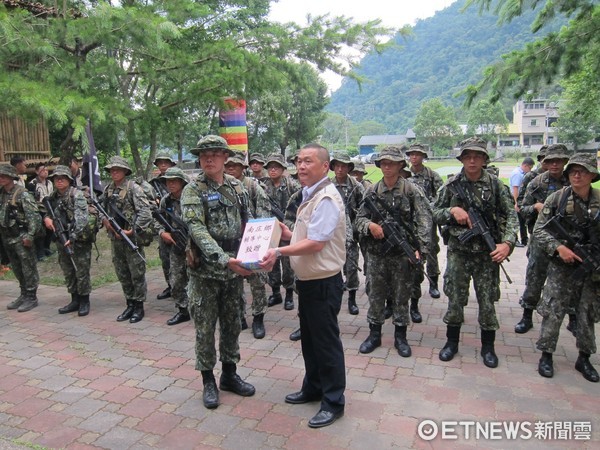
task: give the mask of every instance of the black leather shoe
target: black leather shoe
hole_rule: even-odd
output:
[[[294,309],[293,290],[294,289],[286,289],[286,294],[284,304],[284,309],[287,310],[292,310]]]
[[[214,380],[208,382],[204,384],[203,393],[203,402],[204,406],[208,409],[214,409],[218,407],[219,403],[219,392],[216,385],[216,383]]]
[[[237,373],[229,374],[222,373],[220,380],[220,390],[232,392],[238,395],[246,397],[251,396],[255,394],[255,389],[253,385],[242,380],[240,376]]]
[[[252,328],[252,332],[255,339],[260,339],[264,338],[266,333],[264,325],[264,314],[260,314],[253,317]]]
[[[490,368],[496,368],[498,365],[498,359],[497,355],[496,355],[493,347],[486,347],[481,349],[481,355],[483,359],[484,365]]]
[[[116,320],[120,322],[125,321],[130,319],[133,314],[134,309],[133,302],[128,300],[127,304],[127,308],[118,316]]]
[[[398,350],[398,354],[403,357],[410,357],[412,353],[411,348],[406,339],[396,338],[395,339],[394,345],[397,350]]]
[[[283,303],[283,300],[281,294],[278,292],[277,292],[269,296],[267,304],[268,304],[268,307],[270,307]]]
[[[453,359],[454,357],[458,352],[458,344],[453,342],[447,342],[444,347],[440,350],[439,355],[439,359],[442,361],[449,361]]]
[[[133,312],[129,320],[130,323],[136,323],[140,321],[144,318],[145,313],[144,312],[144,303],[140,301],[136,301],[138,302],[134,302],[133,311]]]
[[[299,327],[298,329],[294,331],[290,334],[289,339],[292,341],[297,341],[301,339],[301,332]]]
[[[430,284],[429,292],[428,290],[430,296],[434,299],[439,299],[441,296],[441,294],[437,286],[431,285]]]
[[[576,370],[582,373],[583,377],[587,380],[591,382],[598,382],[600,379],[599,375],[595,368],[592,365],[589,360],[589,358],[585,357],[579,356],[576,362],[575,366]]]
[[[309,420],[308,426],[312,428],[319,428],[324,427],[330,425],[335,422],[339,418],[340,418],[344,415],[343,411],[336,413],[324,410],[320,410],[314,417]]]
[[[411,299],[411,304],[409,310],[410,316],[413,323],[421,323],[422,321],[422,316],[418,308],[418,300],[415,300]]]
[[[549,357],[543,354],[539,361],[538,366],[538,372],[542,377],[551,378],[553,377],[554,373],[552,356],[550,353]]]
[[[83,295],[79,296],[80,302],[79,308],[78,311],[78,316],[83,317],[88,315],[90,311],[90,305],[89,294],[87,295]]]
[[[514,329],[515,333],[522,334],[526,333],[528,331],[533,328],[533,325],[532,320],[526,318],[522,318],[520,322],[516,324]]]
[[[185,322],[190,320],[190,316],[188,312],[186,311],[182,311],[181,309],[170,319],[166,321],[167,325],[175,325],[180,323]]]
[[[309,395],[302,391],[300,391],[290,394],[285,397],[285,402],[291,404],[302,404],[316,401],[320,401],[321,397],[320,395]]]
[[[59,308],[58,312],[60,313],[58,314],[65,314],[73,312],[78,311],[80,306],[80,302],[79,301],[74,299],[70,303],[63,307]]]
[[[169,285],[168,287],[164,289],[161,293],[157,295],[157,299],[161,300],[166,299],[171,297],[171,288]]]

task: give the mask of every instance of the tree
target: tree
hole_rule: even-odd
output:
[[[523,14],[526,9],[534,9],[543,3],[532,25],[532,30],[536,32],[559,16],[563,15],[569,18],[570,22],[558,31],[549,33],[544,37],[526,45],[523,49],[503,55],[502,60],[485,69],[483,79],[476,85],[469,86],[466,90],[467,98],[466,102],[469,106],[476,97],[484,91],[489,93],[490,100],[494,102],[510,91],[516,99],[531,90],[535,92],[542,86],[562,77],[569,78],[580,72],[586,61],[593,66],[593,70],[597,73],[600,68],[600,6],[597,1],[587,0],[528,1],[518,0],[467,0],[465,8],[477,4],[481,11],[488,11],[493,3],[501,23],[509,22]]]
[[[499,134],[506,132],[509,123],[505,113],[501,104],[497,103],[491,103],[485,100],[480,100],[476,105],[468,110],[467,127],[467,134],[473,136],[477,135],[489,142],[497,142]]]
[[[426,101],[422,104],[415,119],[415,124],[413,128],[418,140],[429,145],[435,151],[451,149],[456,141],[457,137],[461,135],[461,130],[456,119],[454,110],[450,107],[446,107],[443,103],[440,98],[435,98]]]

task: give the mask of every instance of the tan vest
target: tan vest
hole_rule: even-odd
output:
[[[324,181],[324,187],[320,186],[307,201],[301,204],[298,209],[296,222],[292,237],[291,244],[307,238],[308,227],[312,213],[321,200],[328,197],[335,202],[339,209],[339,218],[332,239],[326,242],[325,246],[321,251],[312,254],[299,256],[290,256],[290,263],[298,279],[305,281],[310,280],[324,279],[335,275],[342,270],[346,259],[346,218],[344,204],[335,186],[329,181]]]

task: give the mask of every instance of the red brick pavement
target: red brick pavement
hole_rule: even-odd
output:
[[[393,347],[393,325],[387,322],[383,329],[383,346],[369,355],[360,355],[357,349],[369,332],[366,321],[367,299],[361,287],[358,297],[361,313],[352,317],[344,307],[339,317],[346,357],[348,381],[346,416],[329,427],[315,431],[307,427],[307,420],[316,412],[319,404],[289,405],[282,402],[285,395],[300,388],[304,368],[299,345],[286,339],[297,324],[296,311],[284,311],[280,305],[269,309],[265,319],[267,337],[256,341],[249,330],[242,333],[240,373],[257,387],[253,398],[242,398],[222,391],[220,408],[208,412],[202,405],[201,382],[194,368],[194,328],[190,322],[169,328],[165,323],[175,309],[170,301],[154,299],[163,287],[158,269],[148,273],[149,295],[145,319],[138,324],[118,323],[114,320],[125,306],[118,283],[92,292],[92,313],[83,319],[73,315],[58,315],[56,310],[67,302],[66,289],[42,286],[39,291],[40,307],[23,314],[3,309],[17,294],[16,283],[0,281],[0,439],[0,446],[24,442],[51,448],[83,449],[204,448],[258,449],[267,448],[510,448],[598,448],[599,437],[600,385],[586,382],[573,368],[577,355],[574,338],[563,328],[555,358],[556,377],[544,380],[535,371],[540,352],[534,349],[541,322],[536,316],[534,330],[525,335],[516,335],[512,329],[522,313],[517,300],[524,287],[525,249],[517,249],[506,267],[515,283],[502,282],[502,297],[497,306],[501,326],[496,337],[500,366],[493,370],[482,365],[474,297],[467,306],[459,353],[451,363],[439,362],[438,351],[445,341],[445,299],[432,300],[425,287],[421,305],[424,321],[409,328],[408,337],[414,353],[410,359],[401,358]],[[423,420],[476,421],[488,427],[492,421],[562,422],[591,421],[592,437],[591,441],[523,439],[467,439],[462,428],[458,440],[421,440],[416,429]],[[593,355],[592,361],[600,367],[599,357]]]

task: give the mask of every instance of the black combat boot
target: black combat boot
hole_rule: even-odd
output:
[[[161,300],[166,299],[171,297],[171,287],[169,284],[161,293],[157,295],[157,299]]]
[[[132,316],[134,309],[134,303],[136,303],[132,300],[127,300],[127,306],[125,310],[118,316],[116,320],[119,322],[125,321],[130,319]]]
[[[18,307],[17,311],[20,312],[26,312],[38,306],[38,301],[36,293],[36,291],[31,291],[26,293],[24,297],[23,303]]]
[[[219,403],[219,392],[217,387],[215,378],[212,370],[203,370],[201,372],[203,380],[203,402],[204,406],[208,409],[214,409],[218,407]]]
[[[496,333],[495,330],[481,330],[481,339],[482,347],[480,353],[483,359],[485,365],[490,368],[496,368],[498,365],[498,358],[495,352],[494,346]]]
[[[80,295],[79,298],[80,301],[78,311],[78,316],[82,317],[88,315],[90,311],[90,298],[89,294],[85,295]]]
[[[293,310],[294,308],[294,304],[293,295],[294,291],[293,288],[290,288],[286,289],[286,294],[284,304],[284,309],[287,310]]]
[[[583,377],[587,380],[591,382],[597,382],[600,380],[598,372],[596,370],[589,361],[590,355],[589,353],[585,353],[580,351],[579,356],[576,362],[575,366],[576,370],[582,373]]]
[[[389,298],[387,298],[385,304],[384,311],[384,315],[385,319],[389,319],[393,314],[392,300]]]
[[[232,363],[222,363],[222,373],[220,379],[220,389],[224,391],[229,391],[241,396],[247,397],[255,394],[255,389],[253,385],[242,380],[236,372],[236,365]]]
[[[297,341],[301,339],[301,332],[300,328],[298,328],[289,335],[289,339],[292,341]]]
[[[73,312],[78,311],[80,306],[80,298],[78,294],[76,293],[71,293],[71,299],[70,303],[63,307],[59,308],[58,312],[60,313],[58,314],[65,314]]]
[[[248,324],[246,319],[243,315],[241,318],[241,329],[242,331],[248,329]]]
[[[382,325],[370,324],[369,323],[370,333],[366,339],[361,345],[358,352],[365,354],[371,353],[372,351],[381,345],[381,333]]]
[[[273,292],[271,296],[269,296],[267,304],[268,304],[268,308],[282,303],[283,301],[279,288],[273,288]]]
[[[14,300],[7,305],[7,309],[9,310],[13,310],[18,309],[19,306],[21,306],[24,300],[25,296],[25,291],[21,289],[21,293],[18,298]]]
[[[351,290],[353,291],[349,291],[348,298],[348,310],[351,315],[358,315],[359,313],[359,309],[356,303],[356,290]]]
[[[569,320],[567,326],[566,325],[567,330],[571,332],[574,337],[576,337],[577,333],[577,318],[576,314],[568,314]]]
[[[532,315],[533,317],[533,309],[525,308],[524,307],[522,319],[519,323],[515,325],[514,331],[519,334],[523,334],[533,328]]]
[[[190,317],[188,309],[186,308],[179,307],[178,311],[172,318],[168,319],[166,323],[171,326],[174,325],[185,322],[190,320]]]
[[[431,277],[429,292],[430,296],[434,299],[437,299],[441,297],[441,294],[438,288],[438,282],[439,276],[434,276],[436,277]]]
[[[448,361],[452,360],[455,355],[458,351],[458,346],[460,335],[460,326],[452,326],[448,325],[446,334],[447,338],[447,341],[444,347],[440,350],[439,355],[439,359],[442,361]]]
[[[131,324],[132,323],[136,323],[142,320],[145,314],[144,313],[144,302],[140,301],[135,301],[133,307],[133,312],[129,320]]]
[[[554,374],[553,363],[553,357],[552,353],[546,352],[544,351],[539,361],[538,366],[538,373],[543,377],[552,378]]]
[[[410,316],[413,323],[421,323],[422,321],[422,316],[419,310],[418,305],[419,299],[413,298],[411,298],[410,311]]]
[[[265,337],[265,330],[263,321],[264,317],[264,314],[260,314],[253,316],[253,320],[252,327],[253,336],[257,339],[261,339]]]
[[[406,337],[407,330],[407,326],[395,326],[394,343],[395,348],[397,349],[400,356],[405,357],[410,357],[412,353]]]

